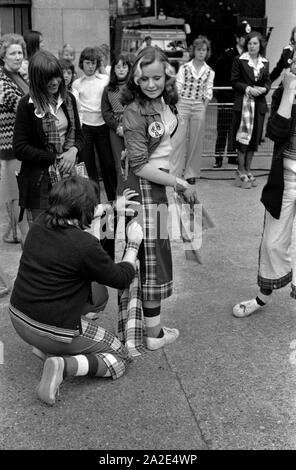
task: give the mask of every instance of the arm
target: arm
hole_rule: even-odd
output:
[[[273,83],[280,75],[284,68],[284,51],[282,51],[282,53],[276,65],[272,71],[270,75],[271,83]]]
[[[105,87],[104,91],[102,96],[101,107],[103,118],[106,123],[108,126],[116,131],[118,126],[119,126],[119,122],[114,118],[111,104],[109,100],[107,87]]]
[[[245,95],[245,91],[248,86],[246,83],[241,81],[241,72],[240,68],[239,57],[235,57],[232,65],[231,74],[231,85],[235,91],[240,93]]]
[[[16,115],[13,140],[13,150],[16,158],[21,161],[30,161],[33,163],[41,164],[42,166],[47,167],[54,163],[56,156],[55,152],[50,152],[46,150],[35,147],[32,143],[32,131],[34,124],[32,117],[34,114],[29,112],[29,107],[34,105],[28,104],[28,98],[25,97],[20,100]]]
[[[131,251],[136,249],[131,245],[131,250],[129,250],[129,255],[133,257],[133,260],[126,259],[125,261],[118,263],[114,263],[112,260],[102,247],[99,241],[95,239],[89,246],[89,248],[83,253],[82,266],[82,272],[86,278],[116,289],[123,289],[128,287],[134,276],[135,271],[133,265],[133,261],[135,257]]]
[[[296,84],[296,77],[290,73],[284,77],[284,87],[277,88],[273,95],[272,100],[270,117],[269,117],[267,125],[267,133],[270,139],[278,143],[284,142],[286,140],[290,133],[292,121],[291,112],[295,94]]]
[[[10,81],[8,79],[2,78],[0,82],[0,105],[2,109],[2,106],[4,111],[14,112],[16,113],[19,101],[20,101],[21,97],[21,96],[17,94],[15,90],[12,86]]]
[[[211,100],[213,96],[213,86],[214,82],[215,72],[211,70],[209,76],[209,77],[206,84],[206,100],[205,104],[207,105],[210,100],[211,102]]]

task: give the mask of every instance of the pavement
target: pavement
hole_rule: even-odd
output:
[[[239,301],[251,298],[256,294],[257,259],[264,212],[260,197],[267,176],[259,176],[258,187],[246,190],[235,187],[232,179],[234,175],[233,166],[225,171],[203,171],[198,186],[200,199],[214,221],[215,227],[205,231],[201,250],[203,265],[186,259],[181,241],[172,242],[174,266],[174,295],[163,302],[162,312],[163,324],[180,329],[180,336],[177,342],[157,351],[150,351],[134,359],[124,376],[117,381],[84,377],[64,380],[55,406],[49,407],[38,400],[35,391],[42,372],[42,362],[31,353],[31,348],[19,338],[12,328],[7,312],[8,294],[0,299],[0,339],[3,343],[4,357],[0,369],[1,378],[0,389],[0,450],[38,449],[67,450],[208,450],[268,449],[279,450],[296,449],[296,410],[295,406],[296,364],[296,348],[295,301],[289,297],[289,286],[275,293],[273,301],[264,311],[241,320],[232,316],[232,306]],[[19,245],[8,245],[0,241],[0,266],[13,282],[21,253]],[[101,319],[103,325],[114,329],[116,322],[116,292],[110,288],[110,300]],[[262,169],[257,174],[266,174],[271,159],[260,157],[254,159],[254,167]],[[4,231],[4,210],[0,214],[0,233]],[[207,169],[214,159],[204,159]]]

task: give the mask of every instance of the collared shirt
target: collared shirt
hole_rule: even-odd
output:
[[[100,126],[106,123],[102,117],[101,106],[102,95],[105,87],[109,81],[109,76],[96,72],[93,76],[88,76],[84,75],[73,82],[72,88],[78,92],[78,96],[81,107],[83,124],[94,126]]]
[[[193,64],[193,59],[191,61],[182,65],[179,70],[177,74],[176,81],[178,92],[180,97],[187,99],[192,99],[196,101],[200,101],[211,100],[213,95],[213,85],[215,73],[205,62],[198,73]]]
[[[56,123],[57,130],[58,130],[62,146],[64,143],[66,134],[68,126],[68,123],[67,118],[62,108],[63,100],[59,94],[57,102],[56,110],[55,111],[51,104],[49,104],[49,112],[54,116]],[[41,119],[44,117],[45,113],[38,113],[36,107],[34,113],[36,117]],[[30,96],[29,101],[29,103],[35,104]]]
[[[240,60],[247,60],[250,67],[253,68],[254,76],[255,76],[255,80],[257,80],[260,74],[260,70],[266,66],[263,64],[268,62],[268,60],[263,57],[259,54],[258,57],[257,64],[255,64],[252,58],[248,52],[244,52],[240,57]]]

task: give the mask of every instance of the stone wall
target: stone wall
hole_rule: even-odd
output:
[[[98,45],[105,43],[109,44],[109,0],[32,0],[32,28],[40,31],[43,35],[45,48],[56,55],[65,43],[70,43],[76,50],[76,64],[77,64],[80,53],[84,47]]]

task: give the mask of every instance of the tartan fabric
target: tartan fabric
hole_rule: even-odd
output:
[[[292,271],[280,278],[276,279],[270,279],[264,278],[258,274],[257,279],[258,286],[269,290],[279,289],[284,287],[292,281]]]
[[[161,265],[165,265],[168,260],[171,264],[171,253],[169,238],[160,240],[155,236],[158,232],[157,219],[155,216],[155,201],[152,194],[152,185],[147,179],[139,178],[140,189],[142,198],[143,218],[143,229],[144,237],[143,241],[145,257],[144,266],[141,266],[141,276],[144,270],[144,278],[141,283],[142,287],[142,296],[143,300],[158,300],[166,298],[172,295],[172,287],[173,285],[171,273],[168,273],[169,280],[160,283],[157,277],[157,267],[160,262],[159,255],[163,258],[168,255],[170,259],[162,259]]]
[[[245,94],[243,98],[242,111],[241,116],[241,120],[239,128],[236,135],[236,140],[244,145],[248,145],[251,139],[254,125],[255,107],[255,101],[254,97]]]
[[[70,175],[66,174],[61,174],[59,167],[59,155],[65,151],[71,148],[75,143],[75,119],[74,114],[73,103],[69,95],[66,96],[65,102],[69,117],[70,124],[66,135],[64,144],[62,147],[60,136],[56,124],[56,117],[48,111],[42,119],[42,123],[43,129],[45,136],[45,141],[46,149],[57,154],[56,162],[48,168],[51,184],[53,185],[57,182],[66,177]]]
[[[98,325],[93,321],[83,316],[81,318],[81,328],[83,337],[102,343],[106,346],[106,352],[99,352],[94,353],[104,361],[113,379],[114,380],[122,376],[130,359],[127,349],[116,336]]]
[[[140,277],[140,271],[139,262],[138,259],[134,278],[129,287],[124,290],[120,298],[118,325],[118,337],[125,345],[129,352],[130,356],[137,356],[146,351],[143,343],[143,338],[145,331],[145,326],[142,305],[142,301]]]

